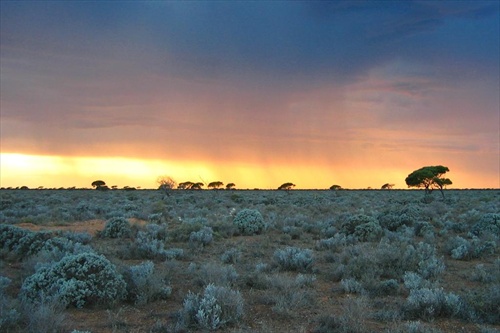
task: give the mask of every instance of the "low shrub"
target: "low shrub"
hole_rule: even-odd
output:
[[[124,272],[124,278],[127,283],[127,288],[128,300],[133,302],[136,304],[145,304],[151,300],[160,299],[164,299],[170,296],[172,290],[155,272],[154,262],[147,261],[140,264],[127,268],[129,269]]]
[[[340,231],[347,235],[350,235],[355,233],[357,227],[364,224],[373,223],[378,224],[375,218],[362,214],[357,214],[355,215],[349,216],[346,221],[342,222],[341,226]]]
[[[20,323],[21,315],[18,311],[16,301],[6,293],[6,289],[8,288],[12,281],[8,278],[0,275],[0,331],[4,332],[15,331],[15,329],[18,325]]]
[[[205,286],[211,284],[222,286],[233,286],[236,282],[239,276],[235,268],[231,265],[220,265],[211,263],[207,263],[200,267],[197,273],[198,277],[198,281],[200,285]]]
[[[126,285],[122,277],[116,270],[115,266],[103,256],[92,253],[83,253],[81,254],[65,256],[62,260],[51,266],[42,268],[34,274],[30,276],[23,282],[20,293],[21,299],[28,302],[37,304],[45,300],[49,302],[57,298],[64,306],[73,305],[80,308],[87,305],[98,304],[109,304],[124,298]]]
[[[190,233],[189,241],[191,245],[198,245],[205,246],[211,243],[213,239],[213,229],[210,227],[206,227],[206,226],[195,232]]]
[[[476,321],[478,321],[490,324],[500,324],[500,285],[497,283],[492,283],[487,286],[469,291],[465,296],[466,303],[473,311]]]
[[[264,230],[266,226],[263,218],[261,214],[258,210],[250,209],[243,209],[237,213],[233,221],[233,222],[237,227],[240,233],[244,235],[249,235],[260,234]]]
[[[500,238],[500,213],[489,213],[482,216],[480,220],[472,227],[471,232],[478,236],[482,234],[492,234],[499,238]]]
[[[379,224],[375,221],[369,221],[371,222],[361,224],[356,226],[354,231],[354,235],[359,241],[363,242],[367,241],[371,241],[371,242],[380,240],[383,234],[383,230]]]
[[[221,255],[221,261],[226,264],[236,264],[240,259],[242,254],[240,250],[236,248],[231,248],[227,250]]]
[[[101,237],[114,238],[126,238],[131,236],[132,229],[130,223],[126,218],[122,217],[113,217],[106,222],[104,229],[101,233]]]
[[[305,272],[312,270],[312,266],[314,262],[313,251],[309,249],[303,249],[295,247],[288,247],[281,250],[279,249],[275,251],[273,256],[274,260],[280,269],[285,270]]]
[[[244,312],[244,301],[239,291],[236,291],[226,287],[216,286],[210,283],[205,289],[203,295],[191,293],[189,293],[184,300],[183,308],[180,312],[180,319],[178,325],[178,329],[185,328],[198,328],[204,330],[215,330],[239,322],[243,316]]]
[[[460,297],[452,293],[445,293],[442,288],[435,288],[431,289],[427,288],[422,288],[420,289],[411,289],[403,308],[403,312],[408,319],[417,319],[430,320],[439,317],[455,317],[462,311],[463,303]]]
[[[483,241],[474,235],[470,241],[459,236],[457,236],[449,240],[446,246],[447,249],[452,258],[458,260],[470,260],[475,258],[479,258],[487,255],[491,255],[495,253],[497,245],[495,241]]]

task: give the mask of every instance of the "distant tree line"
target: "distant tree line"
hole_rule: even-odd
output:
[[[449,170],[447,166],[438,165],[436,166],[426,166],[416,170],[411,173],[406,177],[405,181],[408,187],[423,188],[426,194],[430,194],[434,189],[438,189],[444,199],[444,190],[447,185],[451,185],[452,181],[448,178],[443,177]],[[157,177],[158,189],[164,191],[169,194],[170,190],[178,189],[179,190],[202,190],[205,185],[205,182],[198,182],[186,181],[178,184],[172,177],[166,176]],[[119,188],[115,185],[108,187],[104,180],[96,180],[91,183],[92,187],[100,191],[116,190]],[[214,181],[207,184],[207,189],[218,190],[224,188],[224,183],[221,181]],[[276,190],[291,191],[296,185],[291,182],[286,182],[279,186]],[[396,185],[391,183],[386,183],[381,186],[381,190],[391,190]],[[344,189],[341,185],[335,184],[328,188],[335,191]],[[231,182],[226,184],[225,189],[232,190],[236,188],[236,184]],[[29,190],[28,186],[22,186],[14,188],[10,187],[4,189]],[[125,186],[122,190],[132,191],[137,189],[135,187]],[[76,187],[60,188],[60,190],[65,189],[76,189]],[[44,189],[43,186],[38,186],[38,190]]]

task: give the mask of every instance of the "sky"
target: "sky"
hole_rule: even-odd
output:
[[[500,188],[500,1],[392,1],[48,1],[0,1],[0,26],[0,186],[89,187],[94,180],[103,179],[108,185],[155,188],[158,176],[169,176],[179,181],[236,183],[236,188],[275,188],[288,181],[303,189],[328,188],[335,183],[345,188],[379,188],[386,183],[395,184],[395,188],[407,188],[404,180],[410,172],[428,165],[446,165],[451,171],[445,175],[454,182],[449,188]]]

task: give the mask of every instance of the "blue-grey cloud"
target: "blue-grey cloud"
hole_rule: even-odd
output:
[[[410,1],[333,1],[329,2],[119,2],[80,2],[2,3],[2,44],[23,47],[34,45],[54,51],[93,55],[97,53],[120,57],[142,58],[145,63],[152,62],[155,70],[169,73],[196,68],[200,75],[213,76],[256,73],[272,79],[278,77],[286,82],[292,79],[329,80],[351,80],[380,64],[400,57],[421,60],[430,57],[438,66],[445,66],[450,57],[467,65],[473,64],[480,69],[493,66],[498,70],[498,3],[489,1],[464,2]],[[472,56],[467,50],[475,50]],[[480,64],[474,64],[477,59],[481,60]]]

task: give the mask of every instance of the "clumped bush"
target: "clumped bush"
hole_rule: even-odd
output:
[[[345,293],[354,294],[360,294],[365,292],[365,291],[361,283],[357,281],[353,278],[349,278],[345,279],[342,279],[341,282],[342,287]]]
[[[231,265],[220,265],[209,263],[203,265],[199,268],[198,275],[198,280],[200,285],[205,286],[209,284],[213,284],[221,286],[231,286],[235,284],[239,276],[235,268]],[[193,265],[193,272],[195,267]]]
[[[350,216],[349,216],[346,221],[344,221],[341,225],[340,231],[347,235],[351,235],[355,233],[357,227],[364,224],[375,223],[373,224],[378,224],[375,218],[362,214],[358,214]]]
[[[120,217],[113,217],[106,222],[104,229],[101,233],[101,237],[114,238],[126,238],[131,236],[132,231],[130,223],[126,218]]]
[[[0,275],[0,331],[4,332],[13,331],[18,324],[21,318],[21,315],[18,311],[15,302],[6,292],[6,288],[10,285],[12,281],[8,278]]]
[[[470,241],[459,236],[457,236],[454,238],[449,240],[447,244],[448,253],[450,254],[453,259],[460,260],[469,260],[475,258],[479,258],[485,255],[489,255],[494,254],[497,246],[495,241],[481,241],[478,237],[472,236],[474,237]]]
[[[368,241],[379,241],[383,234],[383,231],[380,225],[376,221],[372,221],[370,222],[361,224],[356,226],[355,228],[354,235],[358,240],[363,242]]]
[[[242,255],[240,250],[236,248],[231,248],[227,250],[221,255],[221,261],[226,264],[235,264],[240,260],[241,256]]]
[[[430,320],[439,317],[456,317],[461,311],[463,307],[463,303],[459,296],[452,293],[445,293],[442,288],[435,288],[431,289],[427,288],[422,288],[420,289],[411,289],[403,309],[404,314],[410,319],[417,319]]]
[[[484,215],[483,215],[479,222],[474,225],[471,230],[472,233],[478,236],[482,234],[492,234],[499,238],[500,238],[500,213],[489,213]]]
[[[167,236],[166,225],[147,224],[144,231],[138,231],[136,238],[135,238],[133,247],[131,251],[138,257],[148,259],[159,259],[163,260],[168,258],[173,255],[175,256],[177,252],[173,252],[165,249],[165,240]]]
[[[295,247],[288,247],[282,250],[279,249],[275,251],[273,257],[279,268],[283,270],[297,271],[304,272],[311,271],[314,261],[313,254],[312,250],[308,249],[303,249]]]
[[[244,235],[249,235],[260,234],[264,230],[266,226],[263,218],[261,214],[258,210],[250,209],[244,209],[239,211],[235,217],[233,222],[237,227],[240,233]]]
[[[37,254],[43,246],[47,240],[51,238],[52,234],[49,232],[42,231],[38,232],[34,232],[10,225],[0,224],[0,247],[10,252],[12,252],[22,257]]]
[[[336,234],[332,237],[326,239],[322,239],[316,242],[316,249],[319,250],[327,250],[325,249],[331,250],[335,252],[344,247],[349,243],[348,238],[343,234],[337,233],[339,234]]]
[[[472,319],[491,324],[500,324],[500,285],[497,283],[491,283],[489,286],[472,290],[465,295],[465,299],[467,304],[472,310],[476,318]]]
[[[226,287],[216,286],[210,283],[205,289],[203,295],[191,293],[189,293],[184,300],[183,308],[180,312],[180,320],[178,324],[179,330],[183,328],[197,328],[205,330],[216,330],[225,326],[235,324],[243,317],[244,311],[244,301],[239,291],[236,291]]]
[[[192,244],[197,244],[203,246],[205,246],[211,243],[213,239],[213,229],[210,227],[206,227],[206,226],[199,230],[200,231],[193,232],[190,234],[189,241]]]
[[[12,225],[6,224],[0,224],[0,247],[9,251],[15,251],[21,239],[27,235],[29,231]]]
[[[126,285],[122,277],[116,270],[115,266],[103,256],[92,253],[84,253],[75,255],[69,255],[65,257],[60,261],[51,266],[44,267],[26,279],[22,285],[20,295],[22,300],[37,304],[44,300],[51,301],[57,298],[64,306],[73,305],[80,308],[87,305],[98,304],[109,304],[124,298]]]
[[[296,278],[281,274],[277,274],[272,276],[265,276],[265,280],[268,287],[271,290],[263,300],[266,304],[272,304],[272,311],[277,314],[287,316],[294,315],[298,311],[307,307],[314,307],[316,302],[316,294],[307,288],[312,286],[315,280],[315,276],[306,276],[299,273]]]
[[[155,272],[154,262],[147,261],[137,265],[129,267],[124,274],[124,278],[127,283],[128,299],[136,304],[145,304],[150,301],[156,299],[164,299],[170,296],[172,290]]]

